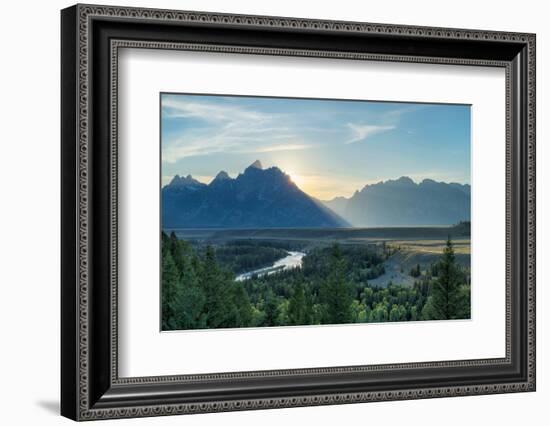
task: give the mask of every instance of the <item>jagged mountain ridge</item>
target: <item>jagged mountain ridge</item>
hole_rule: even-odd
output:
[[[342,217],[354,226],[370,227],[375,226],[412,226],[435,225],[451,225],[463,221],[470,221],[470,203],[471,187],[467,184],[437,182],[430,179],[425,179],[418,184],[408,177],[403,176],[398,179],[367,185],[348,199],[341,197],[337,197],[324,203]]]
[[[190,176],[185,177],[175,176],[169,184],[162,188],[162,218],[163,228],[289,228],[346,227],[348,223],[320,202],[299,189],[289,176],[276,167],[263,169],[261,161],[257,160],[234,179],[223,170],[208,184],[201,183]]]

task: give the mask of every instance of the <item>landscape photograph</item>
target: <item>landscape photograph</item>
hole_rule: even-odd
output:
[[[160,329],[164,331],[260,327],[318,326],[344,324],[457,320],[471,319],[470,223],[471,217],[470,149],[470,105],[197,94],[160,93],[160,108],[161,308]]]

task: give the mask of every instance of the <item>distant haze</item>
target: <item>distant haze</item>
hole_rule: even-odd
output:
[[[417,184],[411,178],[403,176],[398,179],[367,185],[348,199],[344,197],[337,197],[332,200],[324,201],[326,205],[352,225],[358,227],[447,225],[456,224],[463,221],[470,221],[471,216],[470,185],[465,184],[438,182],[430,179],[426,179]]]
[[[191,175],[184,176],[176,175],[162,190],[162,224],[165,229],[182,228],[322,228],[400,226],[451,225],[470,220],[470,186],[465,184],[438,182],[426,179],[417,184],[409,176],[365,186],[348,198],[342,196],[321,202],[305,192],[283,171],[277,167],[263,168],[261,161],[256,160],[234,179],[224,171],[219,171],[214,179],[207,183],[200,182]]]

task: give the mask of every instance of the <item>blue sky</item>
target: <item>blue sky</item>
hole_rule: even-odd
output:
[[[265,167],[277,166],[287,173],[303,191],[320,199],[330,199],[336,196],[349,196],[367,184],[407,175],[418,182],[425,178],[448,182],[470,183],[470,106],[458,105],[276,98],[171,94],[161,94],[161,130],[162,184],[166,184],[175,174],[188,175],[207,183],[222,169],[234,178],[258,158]]]

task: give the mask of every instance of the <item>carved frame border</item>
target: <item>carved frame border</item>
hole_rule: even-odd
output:
[[[87,420],[120,417],[134,417],[206,412],[348,403],[359,402],[426,398],[526,391],[533,391],[535,387],[535,100],[535,36],[531,34],[348,22],[257,16],[238,15],[104,6],[78,5],[77,88],[78,92],[77,131],[77,237],[77,324],[78,357],[77,370],[77,420]],[[528,381],[476,386],[457,386],[373,392],[341,393],[295,397],[285,397],[219,401],[197,404],[181,403],[122,408],[92,408],[90,402],[88,385],[89,375],[89,280],[89,170],[88,141],[89,87],[90,21],[96,17],[113,17],[146,21],[166,21],[247,26],[266,28],[298,28],[307,30],[409,35],[417,37],[518,42],[527,45],[527,82],[528,103],[527,128],[528,176],[526,197],[528,230],[527,263],[528,280],[527,285],[528,332],[527,353]],[[507,177],[506,188],[507,198],[506,297],[507,303],[506,324],[506,359],[474,360],[428,363],[354,367],[330,367],[321,369],[287,370],[192,376],[170,376],[120,379],[117,373],[117,327],[116,323],[117,235],[116,207],[112,208],[111,271],[112,298],[111,303],[111,327],[112,349],[111,379],[114,384],[135,383],[139,384],[176,382],[184,380],[210,380],[251,376],[290,375],[339,372],[349,369],[353,371],[463,365],[477,365],[509,362],[510,346],[509,278],[510,274],[510,156],[509,142],[511,131],[509,127],[510,103],[510,69],[506,62],[448,58],[381,55],[303,50],[276,49],[151,42],[135,40],[113,40],[111,44],[111,71],[112,121],[116,124],[117,104],[117,50],[122,47],[214,51],[255,54],[311,56],[336,58],[494,66],[506,67]],[[111,170],[112,193],[111,198],[112,205],[116,206],[117,192],[116,148],[117,130],[113,124],[111,132],[113,166]]]

